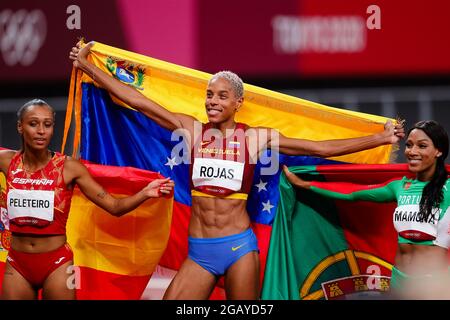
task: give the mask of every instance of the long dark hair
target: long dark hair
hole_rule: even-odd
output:
[[[432,212],[432,208],[434,207],[438,208],[443,199],[443,188],[448,176],[445,166],[445,160],[448,155],[449,149],[449,139],[446,131],[438,122],[431,120],[417,122],[408,132],[408,136],[413,129],[417,129],[422,130],[432,141],[435,147],[443,154],[436,159],[436,168],[433,176],[430,182],[424,187],[420,203],[420,210],[419,214],[422,221],[428,221]]]

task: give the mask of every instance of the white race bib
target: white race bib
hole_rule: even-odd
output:
[[[393,221],[396,231],[401,234],[404,233],[410,234],[409,238],[415,238],[419,239],[425,234],[433,238],[436,238],[437,232],[437,227],[439,218],[439,214],[440,210],[433,209],[434,217],[435,218],[431,217],[426,221],[421,222],[418,218],[419,212],[419,205],[402,205],[397,207],[394,213],[393,217]]]
[[[237,191],[241,189],[244,169],[244,163],[220,159],[200,158],[195,158],[192,173],[192,179],[194,187],[205,186],[211,186],[227,188],[233,191]]]
[[[7,204],[8,214],[10,219],[25,217],[37,218],[48,221],[53,221],[54,209],[54,191],[30,190],[13,189],[8,191],[7,200]]]

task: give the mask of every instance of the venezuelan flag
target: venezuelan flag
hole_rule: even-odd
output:
[[[73,153],[86,161],[98,164],[123,167],[132,167],[159,173],[173,179],[176,183],[169,240],[164,254],[159,262],[160,266],[177,271],[187,255],[187,229],[190,216],[191,198],[189,186],[189,165],[183,160],[183,154],[171,151],[179,149],[181,140],[170,132],[108,93],[80,71],[73,70],[67,112],[63,151],[73,117],[75,121],[74,148]],[[333,108],[250,85],[245,84],[245,100],[236,120],[254,126],[264,126],[279,129],[285,136],[316,140],[352,137],[366,135],[382,131],[387,118]],[[139,91],[169,110],[190,115],[203,122],[207,121],[204,106],[205,91],[210,74],[161,61],[99,43],[95,43],[89,58],[96,66]],[[253,190],[249,197],[247,209],[251,216],[254,230],[258,238],[262,265],[261,276],[262,280],[272,226],[278,204],[279,168],[274,175],[263,175],[260,169],[269,167],[275,158],[281,164],[292,165],[341,163],[343,161],[359,163],[388,163],[394,148],[388,145],[371,150],[331,159],[286,156],[267,150],[260,159],[256,167]],[[214,297],[223,298],[220,293]]]

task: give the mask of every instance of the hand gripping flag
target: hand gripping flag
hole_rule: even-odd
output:
[[[82,194],[79,188],[75,188],[67,228],[68,241],[74,252],[74,268],[69,282],[77,291],[77,299],[139,299],[159,261],[167,245],[172,215],[173,198],[157,198],[147,200],[136,209],[119,218],[111,215],[95,205]],[[111,194],[117,197],[129,196],[139,191],[153,180],[163,178],[160,174],[135,168],[100,165],[86,164],[91,175]]]

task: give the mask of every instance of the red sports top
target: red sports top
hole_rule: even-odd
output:
[[[20,233],[51,235],[66,234],[66,226],[73,190],[69,190],[64,182],[63,171],[66,156],[59,153],[54,153],[53,157],[44,168],[32,173],[26,171],[23,165],[23,153],[17,152],[12,159],[7,174],[7,206],[11,232]]]
[[[202,131],[201,138],[195,140],[191,154],[191,183],[192,195],[197,196],[203,196],[224,197],[242,199],[246,199],[250,192],[253,180],[254,169],[256,164],[250,163],[250,155],[249,155],[245,133],[249,126],[242,123],[237,123],[235,128],[233,134],[228,137],[223,137],[220,131],[211,127],[212,123],[202,124]]]

